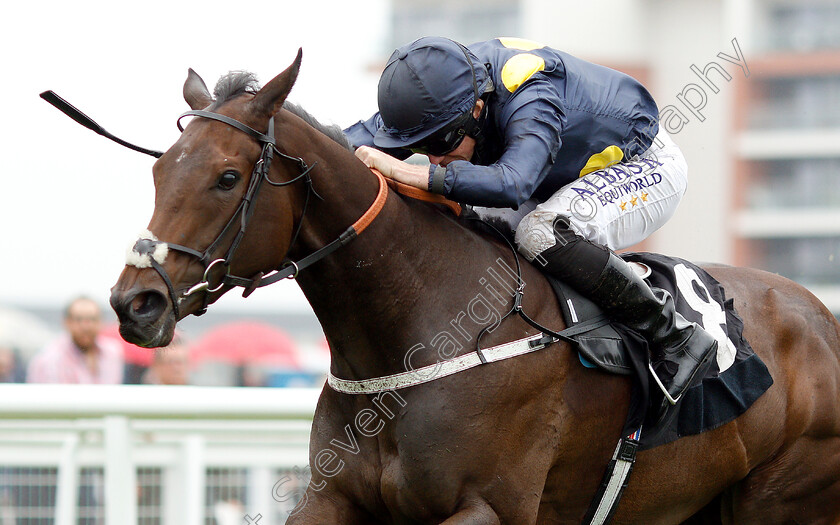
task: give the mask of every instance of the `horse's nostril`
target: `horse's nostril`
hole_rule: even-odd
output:
[[[137,294],[132,300],[130,308],[131,316],[136,319],[140,318],[155,319],[162,314],[166,307],[166,298],[161,294],[154,291],[148,291]]]

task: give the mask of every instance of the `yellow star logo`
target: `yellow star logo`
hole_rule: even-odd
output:
[[[649,194],[643,192],[641,196],[642,200],[646,202],[649,195]]]
[[[626,211],[626,207],[627,203],[625,202],[623,202],[619,205],[622,211]]]
[[[631,200],[630,198],[630,202],[634,208],[636,206],[639,198],[634,196]]]

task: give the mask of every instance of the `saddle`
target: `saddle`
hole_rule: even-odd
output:
[[[743,337],[743,322],[735,310],[732,299],[726,299],[722,285],[700,267],[682,259],[651,253],[629,253],[621,255],[652,287],[667,290],[673,297],[678,311],[688,320],[697,323],[716,336],[719,342],[718,358],[701,382],[688,390],[680,401],[657,423],[653,418],[658,411],[647,408],[661,406],[662,394],[650,376],[648,343],[633,331],[616,322],[598,322],[606,317],[599,307],[559,280],[546,275],[560,303],[566,324],[570,327],[579,327],[583,332],[572,337],[582,366],[615,374],[632,376],[634,385],[630,410],[624,430],[625,436],[640,427],[646,427],[639,441],[639,449],[653,448],[687,435],[699,434],[733,420],[747,410],[773,383],[767,368]],[[708,326],[710,319],[722,321],[720,325]],[[594,328],[586,331],[587,324]]]
[[[544,274],[551,285],[561,307],[564,319],[568,327],[579,327],[589,323],[593,328],[573,337],[577,343],[577,350],[581,364],[588,368],[598,368],[607,372],[622,375],[633,375],[634,367],[622,335],[613,323],[608,320],[606,313],[593,302],[553,276]],[[640,263],[630,263],[634,270],[644,277],[650,274],[650,269]]]

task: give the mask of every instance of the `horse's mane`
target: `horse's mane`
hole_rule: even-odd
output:
[[[354,149],[349,142],[344,133],[341,127],[335,124],[325,125],[320,123],[310,114],[305,110],[296,104],[286,101],[283,107],[299,117],[312,127],[323,133],[346,149],[352,152]]]
[[[243,94],[255,94],[261,89],[255,74],[244,71],[232,71],[220,78],[214,89],[214,102],[210,109],[212,112],[225,102]],[[321,132],[348,150],[354,150],[345,136],[341,127],[335,124],[329,125],[321,124],[308,112],[296,104],[286,101],[283,107],[302,119],[309,125]]]

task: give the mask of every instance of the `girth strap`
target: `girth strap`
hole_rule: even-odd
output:
[[[629,435],[620,439],[605,473],[600,486],[593,499],[582,523],[586,525],[602,525],[609,523],[616,511],[624,491],[629,483],[629,478],[636,460],[636,454],[639,444],[642,428],[640,427]]]

